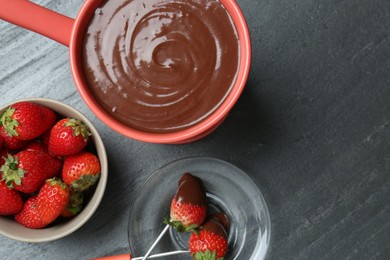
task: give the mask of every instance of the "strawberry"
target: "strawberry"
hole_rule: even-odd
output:
[[[41,219],[43,222],[48,224],[55,220],[61,213],[65,209],[68,204],[70,196],[70,192],[68,187],[61,180],[57,178],[48,179],[42,187],[39,192],[37,196],[37,209],[40,213]]]
[[[56,120],[56,117],[54,112],[48,108],[34,103],[28,102],[19,102],[12,105],[6,109],[0,117],[0,121],[6,132],[10,137],[14,137],[20,140],[30,140],[35,138],[39,136],[53,126]]]
[[[72,217],[76,215],[81,211],[83,204],[83,193],[79,191],[73,190],[71,190],[70,193],[70,198],[68,203],[66,207],[62,213],[61,212],[61,216],[66,217]]]
[[[6,147],[4,150],[3,148],[0,152],[0,169],[1,167],[5,162],[5,161],[8,156],[8,154],[12,154],[11,153]],[[1,176],[1,171],[0,173],[0,178]]]
[[[42,134],[40,139],[41,139],[42,142],[47,148],[49,144],[49,142],[51,130],[50,128],[49,130]]]
[[[0,183],[0,215],[10,215],[15,214],[21,211],[23,207],[23,201],[20,194],[18,192],[7,187],[3,180]]]
[[[46,225],[42,221],[37,210],[36,205],[37,197],[30,197],[25,203],[22,210],[17,214],[14,216],[16,221],[26,227],[31,228],[38,228],[43,227]]]
[[[2,150],[4,141],[3,139],[4,139],[0,134],[0,150]]]
[[[62,172],[62,178],[65,183],[75,189],[79,191],[83,191],[87,189],[94,184],[95,184],[99,177],[100,177],[101,167],[99,160],[97,156],[89,152],[84,151],[78,154],[66,157],[64,161]]]
[[[37,191],[42,185],[46,179],[54,177],[61,169],[61,161],[58,159],[50,156],[44,152],[23,150],[13,156],[8,153],[5,164],[1,166],[0,170],[2,174],[2,180],[5,180],[6,186],[25,193],[31,193]]]
[[[78,153],[84,149],[88,142],[89,137],[91,134],[88,128],[84,123],[79,120],[71,118],[64,118],[56,123],[51,130],[48,148],[49,154],[53,156],[64,156],[73,155]]]
[[[13,136],[8,135],[8,134],[2,126],[0,126],[0,136],[2,136],[4,147],[13,150],[20,150],[24,148],[29,142],[28,140],[20,140],[16,138]]]
[[[227,233],[228,225],[228,220],[225,214],[220,213],[212,216],[201,226],[198,233],[193,232],[189,239],[189,249],[191,254],[195,260],[221,260],[225,257],[228,247]]]
[[[194,176],[189,173],[185,173],[180,179],[178,185],[179,185],[178,190],[171,202],[170,213],[170,219],[166,218],[163,223],[165,223],[174,227],[175,227],[178,232],[188,231],[192,231],[196,230],[198,226],[202,224],[206,216],[206,196],[202,181],[198,178]]]
[[[31,151],[37,151],[41,152],[48,153],[48,149],[47,146],[44,145],[43,142],[38,139],[29,143],[24,149],[24,150]]]
[[[40,190],[37,196],[29,199],[21,212],[15,215],[15,220],[24,226],[30,228],[42,228],[53,222],[63,211],[68,203],[70,195],[69,188],[61,180],[57,178],[47,180]]]

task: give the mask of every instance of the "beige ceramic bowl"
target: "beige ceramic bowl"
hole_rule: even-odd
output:
[[[24,99],[20,99],[0,107],[0,111],[2,111],[10,105],[22,101],[27,101],[43,105],[64,116],[76,118],[84,122],[89,127],[92,134],[91,140],[95,147],[101,164],[101,174],[94,193],[82,211],[78,215],[71,219],[49,227],[41,229],[31,229],[24,227],[18,223],[11,217],[6,217],[0,216],[0,234],[16,240],[27,242],[35,242],[33,243],[52,241],[63,237],[73,232],[83,225],[94,214],[100,203],[104,193],[107,181],[107,175],[108,171],[106,151],[98,131],[86,117],[78,111],[70,106],[55,100],[40,98],[28,98]]]

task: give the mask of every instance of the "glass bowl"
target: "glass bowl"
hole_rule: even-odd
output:
[[[228,215],[231,227],[228,238],[229,247],[225,260],[241,259],[248,259],[259,260],[265,257],[269,245],[271,228],[269,213],[264,198],[257,187],[248,175],[234,165],[219,159],[204,157],[192,157],[174,161],[158,169],[147,179],[138,192],[132,204],[128,228],[128,236],[130,251],[133,256],[141,256],[146,253],[165,226],[163,222],[164,217],[169,217],[171,201],[177,191],[179,178],[186,172],[201,178],[205,186],[208,205],[208,214],[217,211],[221,211]],[[160,253],[178,250],[188,250],[189,233],[178,233],[171,227],[151,253]],[[169,257],[169,259],[192,259],[189,253]]]

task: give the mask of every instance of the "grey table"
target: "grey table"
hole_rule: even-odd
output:
[[[231,162],[249,174],[262,192],[269,207],[272,224],[272,237],[267,259],[390,259],[390,9],[390,0],[238,0],[248,21],[253,43],[253,61],[250,76],[244,93],[225,122],[211,135],[197,142],[185,145],[158,145],[139,142],[123,137],[107,127],[90,112],[78,93],[71,77],[67,48],[49,39],[1,21],[0,22],[0,103],[4,104],[20,97],[43,97],[57,99],[73,106],[85,114],[99,129],[108,151],[110,175],[106,192],[99,208],[89,222],[72,234],[55,242],[36,244],[18,242],[0,236],[0,259],[84,259],[99,256],[128,252],[127,231],[129,204],[138,188],[155,169],[173,160],[189,156],[211,156]],[[35,2],[74,18],[84,1],[78,0],[39,0]]]

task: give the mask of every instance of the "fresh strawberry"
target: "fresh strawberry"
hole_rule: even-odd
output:
[[[68,203],[66,207],[62,213],[61,212],[61,216],[69,218],[70,217],[72,217],[76,215],[81,211],[83,204],[83,193],[79,191],[73,190],[71,190],[70,193],[70,198]]]
[[[202,225],[198,233],[193,232],[189,239],[189,248],[190,252],[195,260],[221,260],[225,257],[228,247],[227,233],[228,225],[228,220],[225,214],[220,213],[212,216]]]
[[[62,172],[62,178],[65,183],[75,189],[79,191],[83,191],[94,185],[100,176],[101,171],[101,167],[100,162],[97,156],[89,152],[84,151],[78,154],[66,157],[64,161]]]
[[[23,201],[20,194],[16,191],[7,187],[4,182],[5,181],[1,181],[0,184],[0,215],[10,215],[15,214],[21,211],[23,207]]]
[[[0,134],[0,150],[2,150],[4,141],[2,136]]]
[[[84,123],[79,120],[71,118],[64,118],[56,123],[51,130],[48,149],[50,155],[55,156],[65,156],[72,155],[76,154],[80,152],[84,149],[88,142],[89,137],[91,134],[88,128]]]
[[[24,150],[31,151],[37,151],[41,152],[48,153],[48,149],[47,146],[44,145],[42,141],[37,139],[29,143],[24,149]]]
[[[42,185],[46,179],[54,177],[61,169],[61,162],[59,159],[52,157],[45,152],[23,150],[13,156],[8,153],[5,164],[1,166],[0,170],[2,175],[2,180],[5,180],[6,186],[25,193],[31,193],[37,191]]]
[[[1,150],[0,153],[0,169],[1,167],[5,162],[5,161],[8,156],[8,154],[13,154],[6,148],[5,148]],[[0,173],[0,178],[1,176],[1,171]]]
[[[47,147],[49,146],[49,143],[51,130],[50,128],[49,130],[42,134],[41,136],[41,140],[43,144]]]
[[[37,210],[36,205],[37,197],[30,197],[25,203],[23,207],[22,211],[15,215],[15,220],[19,223],[26,227],[31,228],[40,228],[45,226],[45,223],[43,223]]]
[[[26,227],[31,228],[42,228],[53,222],[63,211],[68,203],[70,195],[69,188],[61,180],[57,178],[47,180],[40,190],[37,196],[31,198],[27,201],[25,206],[22,211],[15,216],[16,221]]]
[[[61,214],[68,204],[70,196],[70,192],[68,187],[61,180],[57,178],[48,179],[42,187],[39,192],[37,196],[37,210],[39,211],[41,218],[43,222],[48,224],[52,222]]]
[[[0,126],[0,136],[2,136],[3,140],[4,147],[9,149],[11,150],[15,150],[15,151],[23,149],[29,142],[28,140],[20,140],[16,138],[14,137],[16,136],[11,136],[6,132],[2,126]]]
[[[173,199],[171,203],[170,212],[170,219],[166,218],[163,222],[175,227],[178,232],[188,231],[192,231],[196,230],[198,226],[202,224],[206,216],[206,196],[202,181],[198,178],[194,176],[189,173],[185,173],[180,179],[178,185],[179,185],[178,190]]]
[[[28,102],[19,102],[12,105],[6,109],[0,117],[0,121],[6,132],[10,137],[14,137],[20,140],[30,140],[35,138],[39,136],[53,126],[56,120],[56,117],[54,112],[48,108],[34,103]]]

